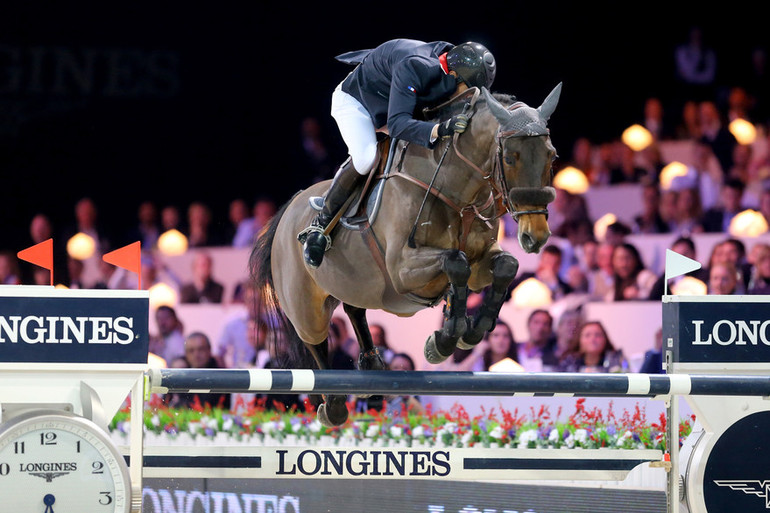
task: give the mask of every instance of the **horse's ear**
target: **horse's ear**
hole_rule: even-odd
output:
[[[547,97],[544,101],[542,105],[537,109],[540,113],[544,120],[548,120],[555,110],[559,100],[561,92],[562,86],[561,81],[552,91]]]
[[[489,107],[490,111],[499,123],[501,126],[506,124],[511,117],[511,113],[499,102],[495,99],[486,87],[482,87],[482,92]]]

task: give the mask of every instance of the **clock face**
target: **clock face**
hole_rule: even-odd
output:
[[[46,414],[9,420],[0,433],[0,510],[30,513],[127,513],[130,508],[130,484],[124,460],[101,430],[91,422],[78,417],[60,414]]]

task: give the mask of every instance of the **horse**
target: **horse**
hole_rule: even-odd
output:
[[[424,351],[427,362],[437,365],[459,348],[471,348],[494,326],[509,286],[518,272],[518,260],[500,247],[497,238],[500,217],[508,212],[518,222],[518,241],[524,252],[537,253],[550,237],[546,207],[556,196],[551,184],[556,153],[547,124],[562,91],[560,82],[537,109],[509,96],[473,88],[432,110],[425,110],[425,119],[444,119],[461,110],[470,118],[467,130],[429,148],[388,139],[390,168],[382,166],[369,195],[358,203],[377,206],[355,223],[339,222],[333,232],[333,243],[318,270],[306,266],[297,236],[317,213],[309,206],[311,199],[323,194],[330,182],[321,182],[297,193],[279,209],[257,239],[249,260],[250,272],[264,302],[282,321],[297,348],[306,347],[319,369],[328,368],[330,318],[340,303],[350,320],[360,348],[358,369],[387,369],[372,341],[366,319],[366,309],[381,309],[400,316],[409,316],[445,301],[443,325],[426,339]],[[317,408],[317,419],[327,426],[337,426],[348,420],[347,396],[329,395]],[[471,318],[467,313],[466,302],[469,292],[485,290],[479,311]]]

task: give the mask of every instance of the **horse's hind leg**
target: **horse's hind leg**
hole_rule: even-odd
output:
[[[457,342],[464,334],[468,327],[467,311],[468,283],[471,272],[470,265],[466,256],[462,251],[453,250],[444,254],[441,265],[442,269],[448,276],[450,285],[446,300],[443,325],[441,329],[434,332],[425,343],[424,353],[428,362],[435,364],[443,362],[454,352]]]
[[[386,369],[386,365],[381,356],[378,349],[374,345],[369,329],[366,317],[366,310],[343,302],[343,308],[350,320],[360,347],[360,351],[358,363],[359,370],[382,370]]]
[[[482,303],[473,320],[471,327],[456,344],[459,349],[469,349],[476,345],[483,337],[484,333],[493,329],[500,311],[505,299],[508,287],[515,277],[518,271],[518,261],[510,253],[500,253],[492,259],[492,272],[493,280],[490,288],[485,295]]]
[[[328,427],[334,427],[344,424],[348,417],[347,400],[347,396],[343,395],[324,395],[324,402],[319,405],[317,411],[317,418],[320,423]],[[324,340],[321,344],[315,345],[309,344],[305,344],[320,369],[325,370],[329,369],[328,358],[328,340]]]

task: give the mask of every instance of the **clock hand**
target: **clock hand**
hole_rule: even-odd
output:
[[[53,506],[55,499],[54,495],[50,494],[46,494],[43,499],[43,501],[46,506],[44,513],[54,513]]]

